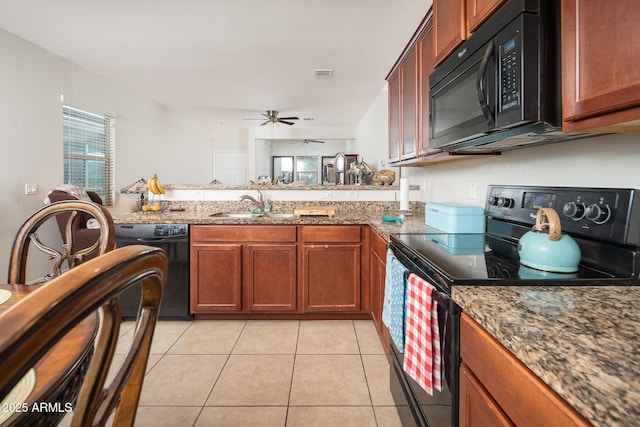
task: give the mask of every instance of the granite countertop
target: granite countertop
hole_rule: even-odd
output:
[[[157,223],[180,223],[196,225],[342,225],[355,224],[368,225],[388,241],[390,234],[397,233],[425,232],[424,213],[419,213],[405,217],[402,225],[395,222],[388,222],[381,220],[383,216],[398,217],[398,212],[391,210],[378,211],[364,210],[343,211],[337,210],[335,216],[296,216],[289,218],[262,216],[254,218],[242,218],[212,217],[211,213],[215,212],[215,210],[187,210],[183,212],[174,212],[168,211],[157,213],[138,212],[115,216],[113,221],[117,224],[128,223],[134,224]]]
[[[453,298],[464,310],[539,377],[589,421],[597,426],[623,426],[640,425],[640,319],[640,287],[524,287],[484,287],[461,286],[453,288]]]

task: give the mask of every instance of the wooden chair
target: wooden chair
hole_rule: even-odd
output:
[[[18,381],[53,347],[72,329],[98,309],[101,313],[101,322],[94,353],[79,392],[71,426],[104,425],[115,409],[114,426],[133,426],[155,326],[157,319],[168,267],[167,255],[162,249],[140,245],[135,245],[117,249],[80,265],[62,275],[52,279],[0,314],[0,365],[2,373],[0,377],[0,402],[4,399]],[[117,343],[121,318],[121,294],[138,282],[141,286],[142,299],[134,330],[134,336],[125,358],[109,385],[104,387]]]
[[[115,246],[115,227],[111,216],[107,209],[97,203],[75,200],[67,200],[54,203],[44,206],[28,218],[21,227],[16,236],[11,251],[8,278],[8,284],[26,284],[26,278],[27,258],[31,244],[54,260],[53,272],[44,276],[43,281],[61,274],[64,261],[72,268],[87,260],[112,250]],[[42,242],[37,233],[41,226],[53,218],[60,222],[60,218],[66,218],[66,224],[63,238],[62,251]],[[80,231],[90,231],[92,236],[91,241],[87,242],[85,237],[78,233],[78,221],[86,222],[90,218],[95,219],[99,227],[95,229],[84,229]]]

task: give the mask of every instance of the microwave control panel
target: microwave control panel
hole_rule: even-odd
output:
[[[499,57],[500,87],[500,111],[504,111],[519,106],[521,98],[520,88],[521,48],[519,33],[518,32],[499,46]]]

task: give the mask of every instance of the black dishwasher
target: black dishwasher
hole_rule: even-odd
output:
[[[169,259],[168,275],[158,318],[165,320],[173,319],[180,320],[189,320],[193,318],[189,313],[189,226],[185,224],[116,224],[116,247],[140,244],[162,248],[166,251]],[[140,287],[136,286],[123,294],[123,319],[135,319],[138,310],[140,299]]]

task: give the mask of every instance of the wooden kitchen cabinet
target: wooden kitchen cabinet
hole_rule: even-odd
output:
[[[401,100],[402,104],[401,113],[402,135],[401,139],[402,143],[401,148],[401,160],[413,159],[417,155],[418,132],[418,121],[419,117],[418,104],[419,85],[418,80],[418,76],[419,72],[418,67],[418,46],[416,45],[408,52],[401,65],[402,72],[401,87]]]
[[[469,34],[473,32],[501,6],[507,1],[505,0],[466,0],[466,9],[465,13],[466,17],[466,25],[467,33]]]
[[[254,312],[293,312],[297,310],[297,226],[260,226],[196,225],[191,227],[191,312],[197,314]]]
[[[242,264],[242,245],[238,243],[209,243],[200,241],[191,245],[190,300],[190,308],[192,313],[218,312],[237,312],[241,310]]]
[[[400,94],[401,86],[401,77],[402,69],[399,67],[394,70],[388,77],[388,112],[389,152],[389,162],[391,163],[400,161],[401,133],[401,127],[400,125],[401,117],[400,113],[401,109],[400,103],[401,98]]]
[[[429,11],[419,28],[392,70],[387,77],[389,94],[389,164],[395,166],[419,166],[457,159],[462,159],[469,156],[453,155],[438,149],[429,148],[429,114],[430,110],[429,79],[434,67],[434,46],[433,42],[434,30],[431,11]]]
[[[572,426],[590,426],[587,421],[467,314],[463,312],[460,322],[460,352],[461,358],[459,426],[499,426],[503,425],[563,427]]]
[[[433,0],[433,27],[434,65],[436,66],[446,59],[467,37],[466,18],[466,0]]]
[[[471,372],[468,366],[463,363],[460,367],[459,390],[460,407],[459,422],[459,427],[490,427],[513,426],[513,424],[497,404]]]
[[[619,0],[614,3],[580,0],[562,0],[561,7],[563,90],[563,131],[575,131],[612,132],[640,131],[640,56],[636,54],[638,50],[637,45],[640,38],[640,8],[635,0]]]
[[[385,239],[372,229],[370,229],[369,266],[370,289],[371,295],[371,316],[379,336],[380,341],[389,360],[389,353],[390,335],[388,329],[382,322],[382,314],[384,301],[386,270],[386,263],[387,243]]]
[[[417,50],[419,53],[419,66],[418,93],[417,102],[419,107],[418,114],[418,143],[417,152],[418,156],[424,156],[442,150],[434,150],[429,148],[430,128],[429,123],[430,105],[429,78],[434,68],[433,23],[433,19],[427,19],[425,25],[420,32],[417,42]]]
[[[433,25],[434,29],[433,44],[433,55],[434,67],[442,62],[451,54],[501,6],[507,1],[505,0],[433,0]]]
[[[339,226],[327,225],[325,226],[301,226],[301,276],[303,307],[304,313],[333,312],[358,312],[362,310],[368,310],[368,306],[363,308],[361,297],[361,269],[362,247],[361,240],[362,226]]]
[[[264,244],[253,243],[246,245],[246,256],[244,264],[245,289],[244,300],[244,307],[249,311],[270,312],[274,311],[283,312],[293,312],[297,310],[297,243]]]

